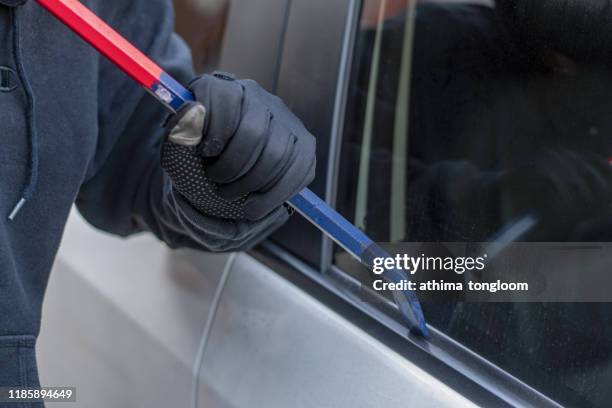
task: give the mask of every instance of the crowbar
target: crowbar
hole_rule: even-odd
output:
[[[177,112],[186,103],[194,100],[192,93],[175,80],[159,66],[77,0],[35,0],[42,6],[142,86],[172,112]],[[345,219],[309,189],[304,189],[287,202],[290,206],[363,264],[371,268],[374,257],[389,257],[384,250],[376,244],[360,230]],[[394,299],[411,331],[424,336],[428,336],[428,330],[417,295],[411,291],[392,291]],[[399,283],[409,279],[403,270],[385,270],[382,277],[390,282]]]

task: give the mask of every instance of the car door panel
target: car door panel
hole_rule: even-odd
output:
[[[430,407],[470,407],[472,403],[430,374],[401,357],[388,347],[342,317],[250,255],[242,254],[234,262],[220,300],[200,370],[200,407],[208,407],[356,407],[407,406]]]
[[[221,52],[220,69],[231,72],[239,77],[246,77],[256,80],[265,88],[271,92],[275,92],[277,76],[277,63],[281,50],[287,12],[289,5],[289,0],[231,0],[230,8],[225,35]]]
[[[306,126],[317,138],[317,172],[316,177],[310,188],[321,197],[325,197],[330,158],[330,141],[334,125],[334,117],[340,84],[339,77],[346,27],[353,0],[293,0],[289,11],[278,80],[278,94],[303,121]],[[295,217],[272,237],[274,241],[280,243],[287,249],[313,265],[320,263],[322,247],[322,233],[300,217]],[[303,238],[295,240],[296,234]]]
[[[201,336],[220,277],[228,256],[181,251],[173,252],[153,237],[144,235],[128,239],[120,239],[95,231],[75,212],[71,215],[49,284],[44,304],[43,323],[37,349],[42,384],[77,386],[79,406],[97,407],[120,406],[144,406],[153,407],[186,406],[191,399],[192,369]]]

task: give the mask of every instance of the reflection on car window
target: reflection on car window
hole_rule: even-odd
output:
[[[188,44],[192,51],[196,72],[210,72],[218,67],[221,46],[230,4],[230,0],[173,0],[176,13],[176,31]]]
[[[528,242],[607,242],[612,240],[612,114],[612,1],[528,0],[456,1],[366,0],[363,8],[354,57],[340,170],[338,209],[379,242],[487,242],[511,231],[513,239]],[[424,305],[429,321],[435,326],[544,393],[568,405],[607,406],[612,394],[612,304],[497,304],[455,303]],[[342,265],[345,254],[338,250],[335,263]]]

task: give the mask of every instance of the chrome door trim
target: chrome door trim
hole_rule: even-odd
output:
[[[357,33],[362,0],[348,0],[348,8],[338,74],[336,93],[332,125],[329,146],[329,158],[326,177],[325,201],[334,209],[336,205],[338,177],[347,101],[354,46]],[[332,265],[334,242],[324,234],[321,247],[320,271],[324,273]]]

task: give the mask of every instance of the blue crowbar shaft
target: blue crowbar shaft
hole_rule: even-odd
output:
[[[141,85],[171,111],[176,112],[186,103],[194,100],[192,93],[175,80],[144,54],[77,0],[35,0],[41,5]],[[375,257],[388,257],[387,253],[377,245],[360,230],[350,223],[309,189],[304,189],[288,202],[294,209],[362,263],[371,268]],[[395,300],[411,331],[426,336],[428,331],[420,304],[414,291],[392,291]],[[398,283],[408,279],[404,271],[398,270],[391,270],[383,273],[382,277],[389,282]]]

